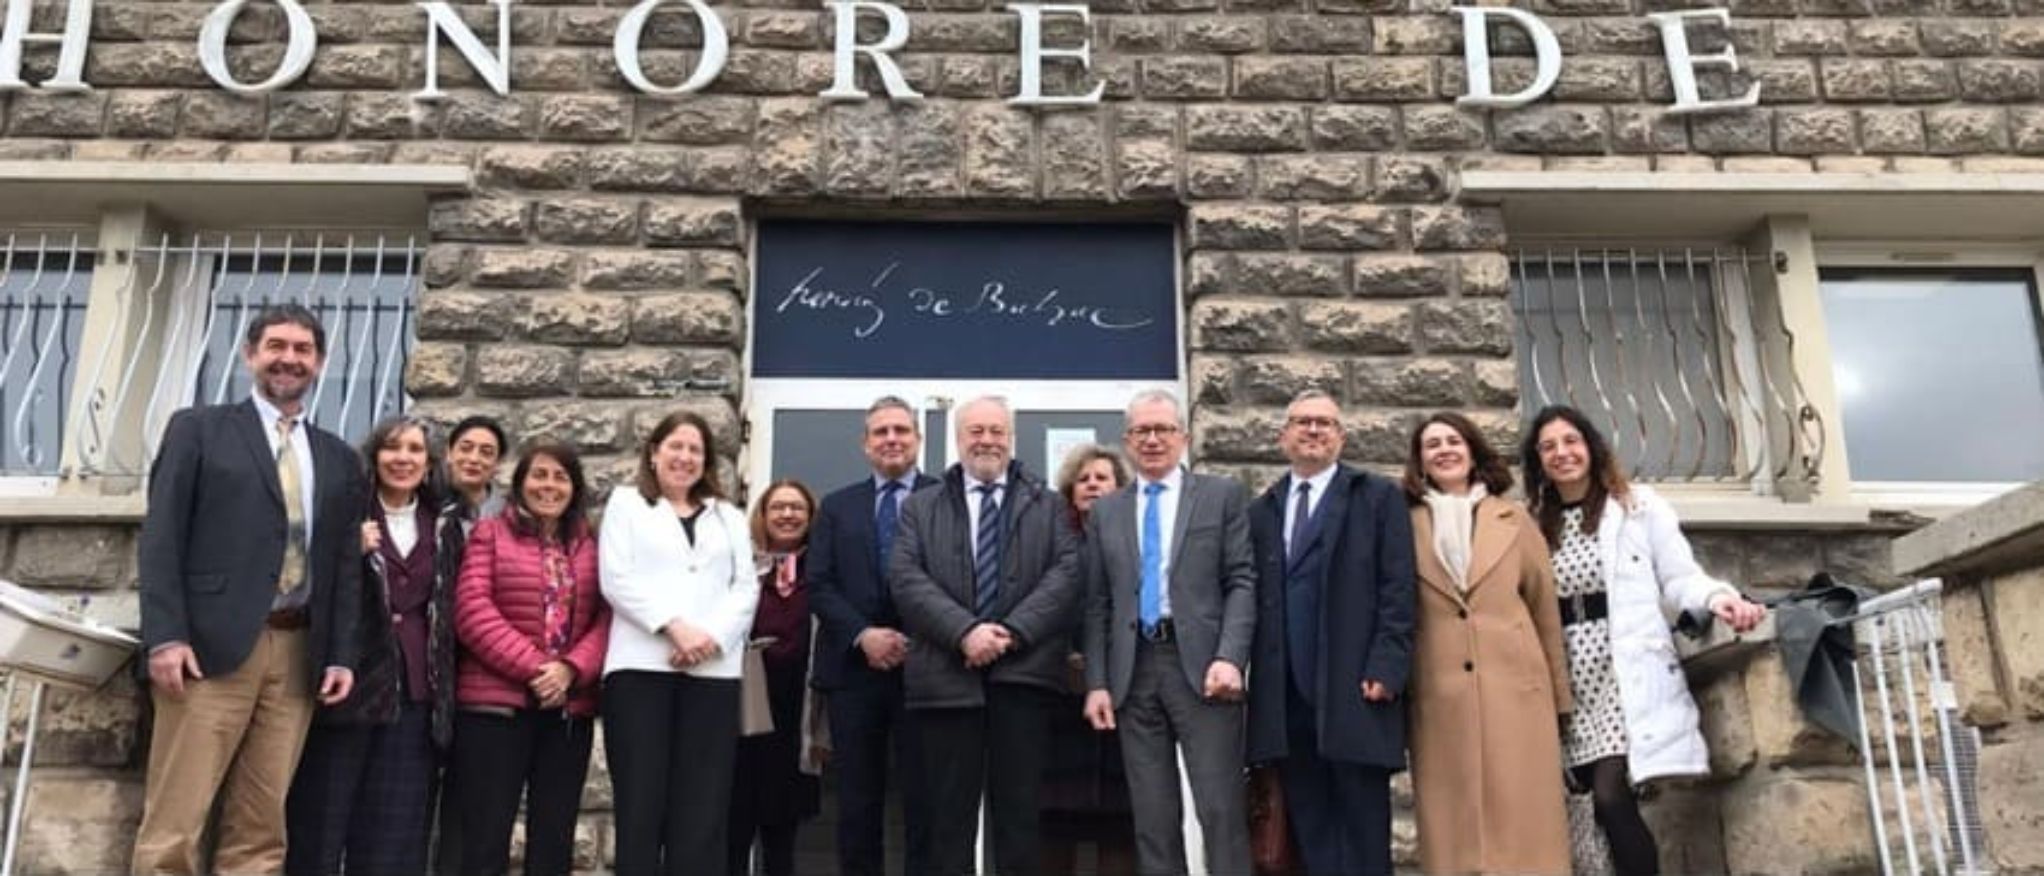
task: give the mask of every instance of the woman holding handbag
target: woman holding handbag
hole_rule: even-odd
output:
[[[765,732],[749,731],[738,743],[738,761],[730,795],[727,870],[733,876],[749,875],[755,842],[764,876],[793,876],[795,837],[799,823],[820,811],[819,777],[824,753],[813,733],[812,717],[820,715],[809,685],[812,626],[803,556],[816,505],[813,493],[797,480],[781,480],[767,487],[751,516],[751,534],[759,547],[760,593],[744,675],[748,699],[757,687],[766,703]]]
[[[1581,412],[1567,406],[1551,406],[1538,412],[1521,445],[1530,504],[1553,558],[1572,692],[1578,706],[1562,737],[1572,784],[1590,789],[1596,820],[1608,841],[1612,862],[1619,876],[1650,876],[1659,872],[1658,847],[1638,808],[1633,786],[1658,778],[1707,774],[1708,753],[1662,608],[1709,613],[1743,633],[1764,618],[1765,609],[1743,598],[1732,585],[1710,577],[1697,564],[1671,507],[1649,488],[1628,483],[1603,436]]]
[[[616,870],[621,876],[698,874],[726,859],[730,796],[740,723],[741,668],[760,593],[748,523],[743,512],[722,497],[719,449],[708,423],[698,414],[680,410],[660,420],[641,447],[636,483],[614,488],[606,508],[600,542],[601,589],[615,611],[606,668],[603,726],[614,791]]]

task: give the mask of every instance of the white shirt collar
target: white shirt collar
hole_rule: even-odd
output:
[[[1310,485],[1312,489],[1311,496],[1317,497],[1325,494],[1333,477],[1339,468],[1339,462],[1329,465],[1317,474],[1300,480],[1294,472],[1291,476],[1292,482],[1290,489],[1292,493],[1296,494],[1299,482]]]
[[[1174,465],[1166,476],[1153,482],[1163,484],[1167,492],[1176,493],[1181,491],[1184,479],[1184,468],[1180,465]],[[1153,481],[1139,476],[1138,480],[1140,489]]]
[[[250,397],[260,418],[263,423],[268,434],[275,435],[277,422],[283,415],[282,411],[259,392],[252,392]],[[294,430],[304,424],[303,408],[294,424]]]

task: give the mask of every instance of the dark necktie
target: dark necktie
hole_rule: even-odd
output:
[[[1293,524],[1288,538],[1288,563],[1296,562],[1306,545],[1307,526],[1310,513],[1310,497],[1311,483],[1302,481],[1298,485]]]
[[[876,546],[876,565],[883,579],[887,570],[893,542],[898,531],[899,517],[899,494],[904,487],[899,481],[889,481],[883,486],[875,516]]]
[[[983,484],[974,488],[980,494],[979,515],[974,563],[975,583],[975,612],[982,620],[992,618],[999,594],[999,573],[1001,549],[1001,531],[1000,508],[996,501],[997,485]]]

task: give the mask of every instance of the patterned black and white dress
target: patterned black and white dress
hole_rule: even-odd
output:
[[[1572,767],[1627,753],[1625,721],[1610,643],[1610,623],[1608,617],[1568,625],[1564,630],[1574,711],[1563,740],[1566,765]],[[1563,508],[1562,543],[1553,558],[1559,598],[1604,593],[1606,588],[1596,534],[1582,532],[1583,509],[1577,505]]]

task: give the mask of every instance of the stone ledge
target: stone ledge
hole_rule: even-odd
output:
[[[2036,563],[2036,558],[2044,555],[2044,483],[2027,485],[1894,540],[1892,550],[1895,570],[1902,575],[1916,577],[1987,574]]]

